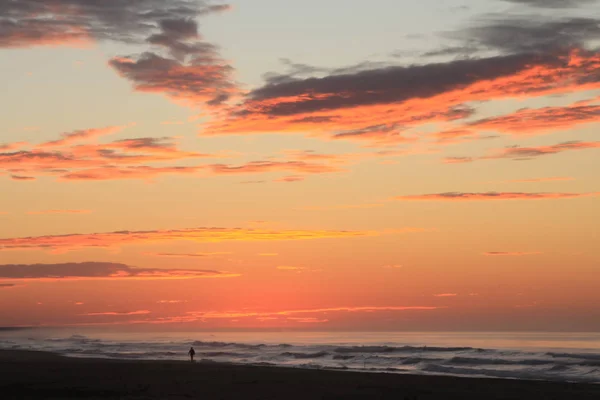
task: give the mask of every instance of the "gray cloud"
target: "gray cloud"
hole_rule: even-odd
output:
[[[557,9],[573,8],[595,3],[598,1],[596,0],[504,0],[504,1],[517,4],[526,5],[532,7],[542,8]]]
[[[222,60],[215,46],[203,40],[198,31],[198,26],[194,18],[207,14],[227,10],[229,6],[221,4],[212,4],[210,0],[54,0],[50,2],[45,0],[0,0],[0,48],[82,44],[90,41],[107,40],[155,47],[160,53],[146,51],[141,54],[113,58],[109,63],[122,76],[133,82],[135,90],[147,92],[160,92],[179,100],[217,105],[228,99],[236,87],[231,78],[232,67]],[[170,55],[166,58],[160,54],[161,49]]]
[[[269,83],[251,92],[249,96],[250,101],[262,101],[271,99],[303,97],[294,101],[275,103],[270,106],[266,105],[260,109],[268,115],[281,116],[360,106],[401,102],[416,98],[427,98],[480,81],[513,75],[533,63],[544,62],[557,65],[561,63],[560,58],[552,55],[545,56],[530,54],[522,54],[467,60],[457,60],[452,62],[410,66],[396,66],[338,75],[331,75],[321,78],[311,78],[280,83]]]
[[[109,40],[130,43],[141,43],[157,26],[163,20],[183,20],[197,17],[206,13],[222,11],[225,6],[219,5],[215,6],[204,0],[104,0],[100,1],[96,0],[0,0],[0,47],[25,47],[38,45],[59,44],[84,40]]]
[[[231,79],[232,67],[223,61],[219,59],[213,46],[205,43],[195,43],[192,50],[186,43],[176,47],[171,47],[171,52],[175,52],[181,60],[183,54],[187,55],[192,54],[192,58],[186,64],[177,59],[167,58],[151,52],[146,52],[138,56],[117,57],[110,60],[109,64],[123,77],[131,81],[136,91],[145,92],[163,93],[174,99],[183,101],[193,105],[204,102],[210,105],[218,105],[227,100],[236,90],[236,86]]]
[[[175,278],[186,279],[212,277],[230,277],[234,275],[218,271],[208,270],[193,270],[189,269],[183,270],[148,268],[138,268],[119,263],[101,262],[83,262],[81,263],[39,264],[14,264],[0,265],[0,280],[5,279],[15,280],[68,279],[163,279]]]
[[[549,52],[561,49],[583,48],[591,40],[600,39],[600,19],[592,18],[572,18],[552,19],[542,16],[529,16],[509,17],[501,15],[486,18],[460,32],[449,35],[463,41],[466,48],[473,48],[474,44],[478,48],[497,50],[507,53],[543,52]]]

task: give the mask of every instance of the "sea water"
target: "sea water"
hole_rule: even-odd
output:
[[[69,330],[29,329],[16,331],[0,332],[0,348],[48,351],[72,357],[91,357],[136,360],[186,360],[189,347],[195,347],[197,361],[319,369],[353,370],[352,371],[524,379],[600,383],[600,333],[506,333],[480,332],[476,333],[386,332],[186,332],[161,333],[137,332],[105,332],[89,330]]]

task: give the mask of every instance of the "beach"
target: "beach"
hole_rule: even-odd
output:
[[[192,364],[188,361],[141,361],[69,358],[46,352],[2,350],[0,354],[0,398],[5,399],[222,399],[407,399],[413,400],[442,399],[529,399],[600,399],[600,385],[501,379],[488,379],[319,370],[292,368],[252,366],[243,366],[199,361]]]

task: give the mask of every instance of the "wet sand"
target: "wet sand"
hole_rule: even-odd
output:
[[[130,361],[68,358],[48,353],[38,352],[0,350],[0,399],[245,399],[281,399],[285,400],[336,399],[371,399],[418,400],[439,399],[450,400],[491,399],[545,399],[600,399],[600,385],[490,379],[465,378],[311,370],[270,367],[238,366],[208,362],[146,361]]]

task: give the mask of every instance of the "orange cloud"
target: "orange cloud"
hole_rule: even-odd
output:
[[[459,295],[455,293],[441,293],[443,294],[439,294],[433,295],[436,297],[456,297]]]
[[[446,193],[407,196],[398,196],[393,199],[403,201],[470,201],[503,200],[532,200],[555,199],[564,199],[585,197],[600,196],[600,192],[592,193],[534,193],[512,192],[497,192],[475,193],[451,192]]]
[[[306,269],[302,267],[288,266],[278,266],[277,268],[278,270],[287,271],[291,271],[300,272],[305,270]]]
[[[288,171],[313,174],[317,174],[337,172],[341,171],[339,168],[325,164],[311,163],[300,161],[256,161],[238,166],[232,166],[221,164],[215,164],[209,166],[214,174],[251,174],[271,172]]]
[[[404,311],[431,311],[446,307],[424,306],[360,306],[358,307],[340,307],[322,308],[308,309],[288,310],[269,312],[226,312],[204,311],[196,311],[188,312],[188,314],[195,316],[199,319],[226,319],[237,318],[262,317],[293,316],[299,314],[310,314],[333,313],[344,312],[355,313],[368,312],[366,313],[375,312]]]
[[[567,53],[542,54],[536,53],[498,56],[487,58],[460,60],[444,63],[403,67],[390,67],[315,78],[287,80],[271,82],[249,93],[245,100],[214,120],[203,130],[204,135],[245,134],[277,132],[300,133],[312,132],[332,138],[362,140],[378,145],[384,145],[414,142],[417,138],[406,134],[406,130],[434,122],[457,121],[473,115],[474,110],[464,104],[480,101],[514,98],[528,98],[596,89],[600,88],[600,82],[594,78],[600,66],[600,55],[582,50],[574,50]],[[555,114],[554,127],[594,119],[594,108],[567,110],[558,115],[558,109],[544,110],[543,115]],[[543,117],[530,112],[528,117],[540,122]],[[584,112],[588,117],[577,117],[576,112]],[[518,129],[515,123],[511,129]]]
[[[140,311],[122,312],[93,312],[82,314],[79,315],[88,316],[127,316],[142,315],[146,315],[152,313],[148,310],[138,310]]]
[[[59,180],[100,180],[123,179],[151,179],[158,176],[170,174],[191,174],[204,170],[208,166],[173,166],[161,167],[131,164],[151,163],[199,158],[224,158],[224,154],[213,155],[180,150],[172,137],[152,138],[148,137],[116,140],[108,143],[96,144],[73,144],[78,141],[83,141],[118,132],[126,126],[116,126],[106,128],[82,130],[63,134],[61,139],[40,144],[31,149],[7,152],[0,152],[0,170],[4,169],[12,175],[13,179],[24,180],[32,180],[41,175],[59,176]],[[15,146],[3,145],[5,149]]]
[[[61,134],[61,139],[56,140],[43,143],[38,146],[42,148],[49,147],[64,147],[80,141],[84,141],[108,135],[116,134],[130,125],[122,125],[120,126],[111,126],[103,128],[80,130]]]
[[[296,317],[288,317],[287,320],[288,320],[300,323],[311,323],[309,324],[316,323],[325,323],[330,321],[327,319],[312,318],[310,317],[306,318]]]
[[[52,29],[47,29],[52,27],[40,20],[35,19],[22,24],[19,29],[9,30],[8,34],[3,33],[0,37],[0,47],[7,48],[24,48],[38,46],[46,46],[50,47],[65,46],[81,48],[90,46],[92,41],[88,33],[81,26],[73,25],[64,25],[61,27],[56,26]]]
[[[156,304],[176,304],[187,303],[187,301],[185,300],[160,300],[156,302],[158,303]]]
[[[575,104],[564,107],[548,107],[537,109],[522,109],[512,114],[496,117],[482,119],[465,125],[464,128],[475,131],[496,131],[516,135],[547,133],[555,130],[572,128],[584,124],[600,122],[600,105],[583,105]]]
[[[178,230],[136,231],[123,231],[104,233],[57,235],[17,238],[0,239],[0,250],[40,250],[65,251],[81,248],[104,248],[119,247],[123,245],[153,243],[182,240],[206,243],[212,243],[228,241],[264,241],[303,240],[333,238],[350,238],[376,236],[381,233],[370,231],[337,231],[315,230],[278,230],[256,229],[226,228],[191,228]]]
[[[10,143],[0,144],[0,152],[11,151],[16,150],[29,145],[29,143],[27,142],[13,142],[15,143]]]
[[[203,153],[191,152],[183,151],[177,148],[177,144],[173,138],[167,137],[158,138],[144,137],[145,138],[124,139],[102,144],[90,145],[83,145],[72,147],[71,152],[77,157],[85,157],[100,158],[112,163],[124,164],[180,160],[192,158],[215,157],[222,157]]]
[[[163,257],[186,258],[207,257],[211,257],[223,255],[229,255],[233,253],[227,252],[207,252],[205,253],[144,253],[144,255],[150,256]]]
[[[543,254],[540,252],[485,252],[484,255],[487,256],[521,256],[538,255]]]
[[[190,167],[180,166],[162,167],[140,166],[121,167],[111,166],[96,168],[67,173],[61,176],[59,180],[72,181],[89,180],[93,181],[108,180],[133,179],[150,179],[165,175],[190,175],[201,171],[204,167]]]

